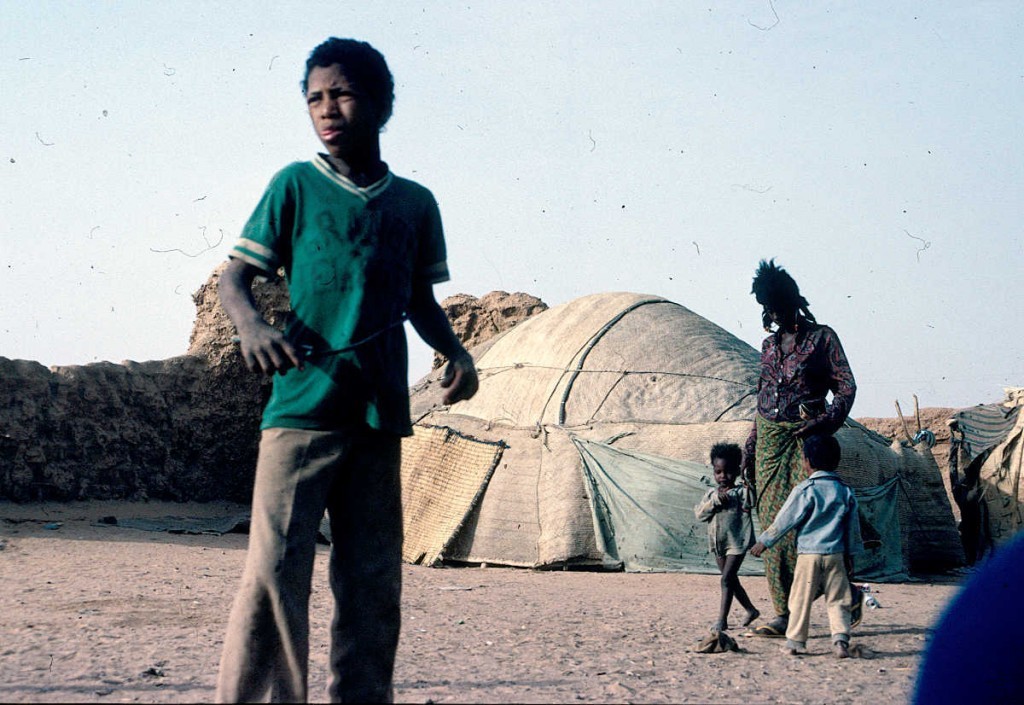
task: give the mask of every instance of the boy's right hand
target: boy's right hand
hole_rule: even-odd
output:
[[[294,367],[303,370],[304,364],[299,352],[284,336],[281,331],[265,323],[256,323],[244,331],[239,330],[240,351],[244,361],[249,370],[259,372],[269,376],[276,372],[282,374]]]
[[[766,546],[762,542],[758,541],[751,547],[750,552],[754,557],[760,557],[765,550],[766,550]]]

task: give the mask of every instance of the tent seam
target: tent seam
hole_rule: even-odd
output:
[[[636,302],[620,312],[597,331],[583,347],[574,371],[565,387],[560,404],[558,420],[559,426],[565,423],[565,407],[575,381],[578,377],[589,353],[612,327],[628,314],[648,304],[667,303],[677,306],[681,306],[662,298],[648,299]],[[554,393],[553,389],[551,394],[542,411],[542,417],[547,405]]]

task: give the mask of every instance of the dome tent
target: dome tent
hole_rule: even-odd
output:
[[[430,564],[441,560],[534,567],[574,564],[612,565],[630,570],[718,571],[706,549],[706,534],[693,518],[693,505],[712,483],[706,459],[711,446],[718,441],[744,443],[755,411],[759,353],[720,327],[678,304],[659,297],[627,293],[606,293],[583,297],[536,315],[472,350],[482,380],[475,398],[449,407],[440,406],[440,370],[413,386],[411,397],[416,433],[403,444],[403,496],[406,530],[405,560]],[[844,447],[874,442],[879,452],[893,455],[886,442],[871,441],[865,429],[842,429],[839,438]],[[893,456],[884,462],[892,478],[907,459]],[[956,535],[947,501],[950,529]]]

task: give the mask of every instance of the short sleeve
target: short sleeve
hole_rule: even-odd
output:
[[[280,266],[287,264],[295,212],[294,197],[286,169],[278,173],[270,183],[243,229],[241,236],[229,253],[230,258],[242,260],[273,277]]]
[[[450,276],[446,259],[446,248],[439,209],[434,198],[428,191],[424,213],[420,225],[418,253],[414,274],[414,279],[419,282],[434,284],[445,282],[449,280]]]

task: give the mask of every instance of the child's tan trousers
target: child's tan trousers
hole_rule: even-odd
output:
[[[850,613],[852,594],[842,552],[828,555],[798,554],[788,605],[790,614],[786,635],[788,648],[805,649],[809,631],[811,608],[816,596],[823,593],[826,601],[831,632],[833,642],[849,642],[851,620]]]

